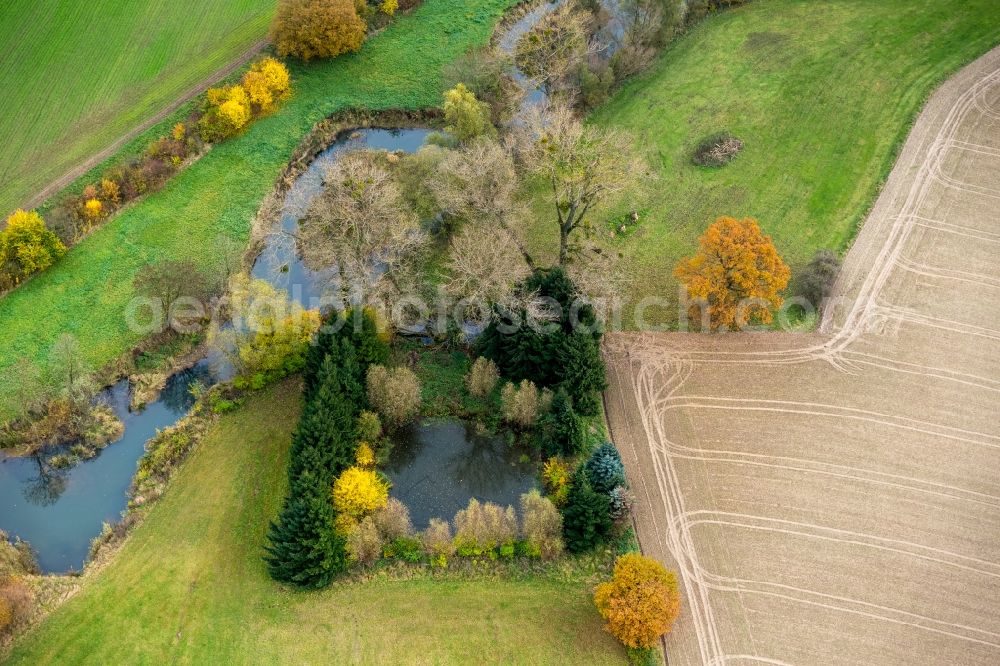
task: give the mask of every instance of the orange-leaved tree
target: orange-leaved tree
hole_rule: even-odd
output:
[[[661,636],[669,632],[680,611],[680,595],[676,576],[657,561],[636,553],[621,555],[616,561],[612,579],[597,586],[594,598],[595,605],[606,622],[605,628],[626,646],[639,649],[653,647]]]
[[[751,321],[770,323],[773,317],[771,309],[780,307],[783,301],[780,294],[787,286],[791,271],[779,255],[771,239],[763,234],[756,220],[750,218],[738,219],[724,216],[717,219],[702,235],[698,252],[678,264],[674,273],[685,287],[689,297],[699,302],[691,306],[692,316],[698,316],[702,306],[706,307],[711,329],[740,327]]]
[[[279,55],[283,56],[292,55],[307,61],[314,57],[325,58],[359,50],[364,39],[367,27],[363,20],[358,14],[354,0],[280,0],[271,28],[271,39]]]

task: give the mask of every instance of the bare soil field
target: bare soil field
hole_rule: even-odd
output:
[[[685,600],[681,618],[667,642],[669,664],[1000,664],[1000,47],[961,71],[936,92],[919,118],[884,189],[847,257],[836,291],[841,303],[825,314],[820,334],[617,334],[608,336],[606,350],[611,386],[606,396],[609,423],[639,501],[639,537],[644,550],[680,572]]]

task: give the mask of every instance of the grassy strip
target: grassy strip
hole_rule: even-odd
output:
[[[360,53],[331,61],[293,67],[294,96],[279,112],[254,124],[245,134],[213,148],[207,155],[169,181],[164,189],[127,210],[75,248],[60,263],[0,300],[0,372],[22,356],[42,364],[51,345],[62,332],[71,332],[81,341],[90,364],[99,368],[136,344],[142,336],[127,327],[125,313],[132,296],[131,280],[142,265],[166,258],[192,259],[207,270],[222,271],[224,248],[235,256],[243,251],[253,216],[300,141],[316,122],[345,108],[425,108],[439,103],[441,67],[472,45],[487,41],[494,22],[512,0],[430,0],[367,42]],[[0,418],[10,413],[15,387],[0,386]]]
[[[4,163],[0,166],[0,208],[5,214],[71,167],[94,154],[180,96],[184,91],[226,65],[264,36],[274,8],[274,0],[211,0],[192,7],[182,3],[134,3],[121,0],[98,0],[91,2],[38,2],[34,0],[10,0],[0,10],[0,42],[6,46],[0,62],[0,76],[6,84],[4,112],[0,117],[0,137],[5,147]]]
[[[362,663],[622,663],[623,649],[603,631],[590,602],[590,573],[559,570],[516,578],[472,573],[435,579],[428,575],[394,575],[384,572],[338,584],[320,593],[298,593],[280,587],[268,578],[260,557],[267,521],[276,513],[284,492],[287,448],[300,409],[297,382],[289,380],[250,398],[244,408],[220,417],[176,475],[168,491],[108,565],[85,576],[80,591],[14,647],[9,663]]]
[[[610,247],[626,254],[632,302],[654,295],[676,304],[677,284],[671,273],[678,260],[694,251],[698,237],[718,215],[756,216],[795,272],[820,248],[846,249],[894,162],[898,148],[927,96],[946,77],[997,43],[1000,5],[992,0],[941,0],[937,2],[833,0],[819,4],[806,0],[756,0],[744,6],[707,18],[672,44],[649,71],[630,81],[590,118],[591,123],[630,130],[651,168],[649,175],[637,175],[634,190],[594,213],[595,233]],[[701,138],[725,130],[745,142],[742,150],[729,165],[719,168],[695,167],[690,157]],[[555,257],[557,234],[543,193],[539,192],[529,236],[532,253],[543,261]],[[612,231],[632,209],[642,216],[638,230],[621,236]],[[675,323],[676,305],[663,312],[648,312],[651,320]]]

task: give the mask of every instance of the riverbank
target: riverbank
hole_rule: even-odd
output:
[[[246,133],[215,148],[169,182],[165,188],[126,211],[75,248],[60,263],[0,300],[0,372],[10,367],[21,357],[42,366],[54,341],[62,332],[73,330],[91,367],[101,368],[138,343],[143,335],[128,328],[124,314],[133,295],[132,280],[140,267],[154,260],[186,257],[214,276],[225,273],[225,264],[240,261],[250,235],[251,221],[304,137],[317,122],[345,109],[420,109],[438,105],[441,88],[439,73],[443,66],[474,45],[487,42],[496,20],[513,3],[509,0],[463,0],[459,2],[427,2],[368,41],[358,54],[326,62],[293,65],[292,72],[296,94],[277,113],[256,123]],[[0,419],[11,415],[16,394],[12,386],[0,386]]]
[[[173,479],[169,490],[110,562],[78,579],[79,587],[57,612],[21,640],[7,657],[10,664],[97,661],[274,661],[329,662],[374,661],[407,662],[417,658],[437,663],[559,663],[622,664],[625,651],[602,629],[590,599],[590,586],[603,572],[584,563],[511,577],[485,571],[440,578],[425,574],[375,574],[360,585],[349,579],[319,593],[290,592],[269,579],[260,556],[268,523],[277,512],[285,490],[287,450],[300,407],[297,381],[293,378],[252,396],[243,407],[220,417]]]

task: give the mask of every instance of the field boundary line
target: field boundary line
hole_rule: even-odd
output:
[[[214,83],[228,76],[249,62],[270,43],[266,37],[255,42],[235,59],[200,80],[191,86],[169,105],[139,124],[106,147],[52,181],[24,204],[25,209],[37,208],[49,198],[71,184],[77,179],[113,155],[125,145],[167,117],[187,102],[195,98]]]

